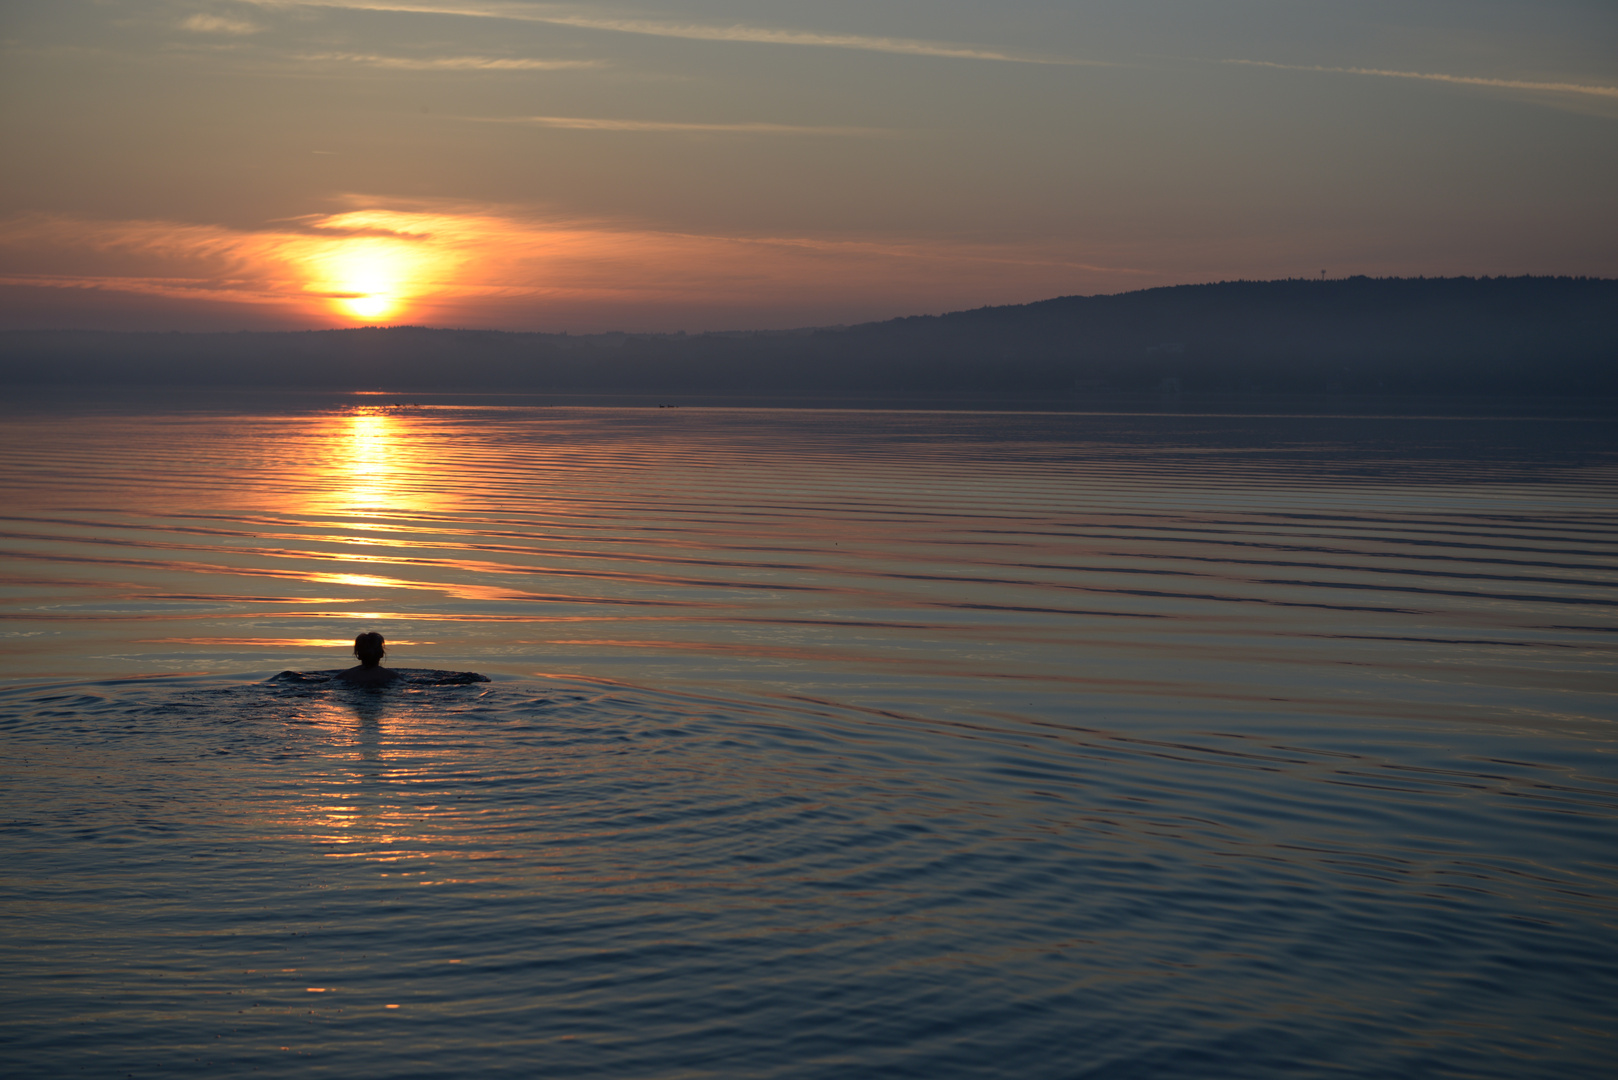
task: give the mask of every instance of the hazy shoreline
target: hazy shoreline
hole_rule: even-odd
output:
[[[384,391],[351,391],[222,387],[11,385],[0,405],[0,413],[63,412],[137,413],[307,410],[345,408],[407,411],[417,409],[495,407],[550,408],[797,410],[878,412],[1053,413],[1084,415],[1320,417],[1414,419],[1587,419],[1618,415],[1618,396],[1297,395],[1192,393],[1168,394],[1074,394],[1065,398],[991,395],[882,396],[557,393],[477,390],[464,392],[403,388]]]
[[[903,318],[851,327],[741,333],[572,335],[400,327],[289,332],[168,333],[93,331],[12,331],[0,333],[0,378],[12,387],[48,385],[329,391],[377,391],[385,394],[518,393],[580,398],[592,404],[628,397],[691,402],[881,403],[879,407],[972,407],[1179,411],[1195,400],[1216,411],[1243,410],[1274,397],[1326,401],[1333,412],[1354,398],[1404,410],[1472,410],[1464,401],[1505,396],[1577,400],[1618,399],[1618,281],[1602,278],[1504,278],[1291,280],[1174,287]]]

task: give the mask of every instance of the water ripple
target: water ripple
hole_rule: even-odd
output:
[[[1088,416],[464,407],[12,418],[1,440],[0,846],[5,1059],[23,1075],[670,1076],[1595,1077],[1607,1073],[1618,972],[1613,608],[1618,605],[1618,441],[1598,422]],[[493,683],[356,690],[269,675],[332,668],[357,629],[383,628],[401,666],[483,670]]]

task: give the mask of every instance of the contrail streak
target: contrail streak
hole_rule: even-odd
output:
[[[246,0],[261,7],[319,7],[366,11],[431,14],[540,23],[586,29],[692,40],[826,47],[947,58],[1037,64],[1115,66],[1103,61],[1089,61],[1027,55],[982,46],[900,38],[768,28],[740,24],[722,25],[671,22],[581,14],[570,11],[491,3],[473,4],[413,3],[408,0]]]
[[[1618,98],[1618,87],[1566,82],[1546,82],[1478,77],[1372,68],[1285,64],[1276,62],[1239,59],[1224,59],[1216,62],[1224,64],[1307,72],[1334,73],[1431,81],[1455,84],[1521,90],[1578,94]]]

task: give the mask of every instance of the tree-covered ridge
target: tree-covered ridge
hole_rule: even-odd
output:
[[[1414,394],[1618,395],[1618,280],[1562,277],[1379,279],[1358,277],[1332,281],[1292,280],[1177,286],[1107,296],[1072,297],[837,328],[693,334],[543,334],[408,327],[280,333],[184,334],[45,331],[0,334],[0,371],[8,381],[331,388],[454,389],[775,395],[1009,395],[1068,398],[1094,393],[1141,391]]]

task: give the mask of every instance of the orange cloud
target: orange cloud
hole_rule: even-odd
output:
[[[306,326],[391,323],[560,329],[767,325],[836,321],[845,312],[883,314],[1032,299],[1105,283],[1140,281],[1141,270],[1085,264],[1036,247],[782,237],[729,237],[660,231],[594,222],[547,220],[500,208],[418,205],[363,208],[303,217],[252,230],[159,221],[102,221],[39,215],[0,225],[0,285],[99,290],[222,304],[271,306]]]

